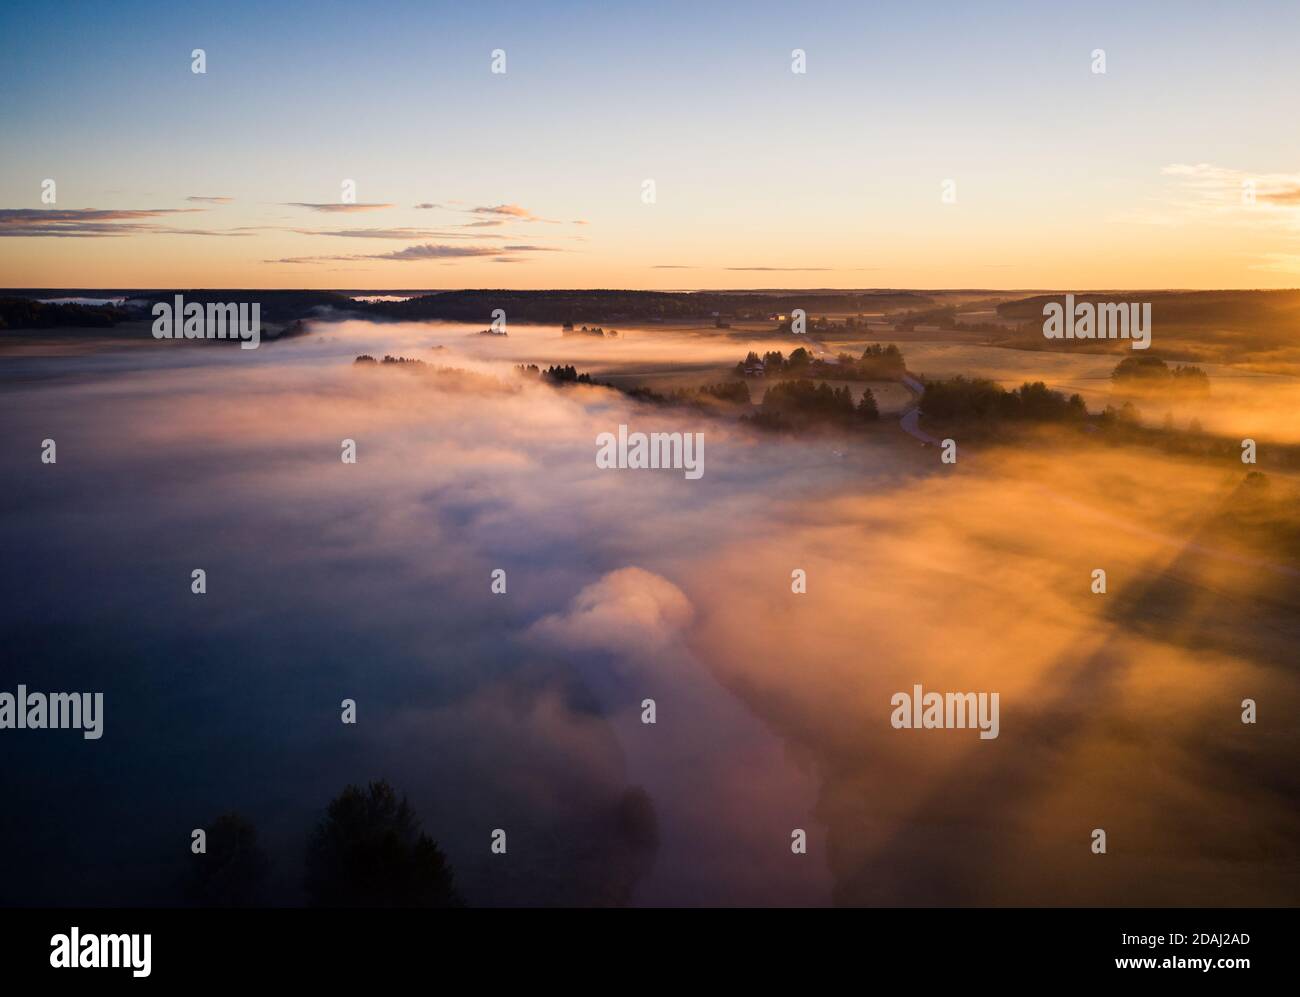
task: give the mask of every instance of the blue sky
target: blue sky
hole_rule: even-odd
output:
[[[504,281],[520,286],[627,285],[771,286],[772,276],[740,267],[786,267],[781,284],[876,285],[1127,283],[1191,286],[1284,284],[1296,226],[1278,204],[1246,221],[1216,210],[1207,172],[1195,186],[1164,171],[1179,164],[1211,166],[1225,191],[1252,175],[1283,191],[1297,167],[1293,134],[1300,5],[1042,4],[425,4],[303,4],[275,11],[262,4],[58,4],[0,12],[1,208],[40,209],[40,180],[56,178],[60,210],[179,208],[195,195],[232,197],[233,202],[183,217],[185,228],[266,227],[241,239],[144,232],[119,238],[0,238],[0,256],[22,283],[158,282],[220,274],[243,283],[435,286]],[[510,245],[546,246],[506,268],[484,258],[282,264],[266,260],[379,255],[402,247],[289,229],[338,230],[285,204],[337,201],[342,179],[356,180],[358,200],[394,206],[329,222],[433,232],[457,225],[472,206],[519,205],[539,219],[588,222],[579,233],[536,221],[501,232]],[[955,178],[959,202],[940,210],[939,182]],[[807,74],[790,73],[791,49],[807,51]],[[206,50],[207,74],[190,73],[191,49]],[[490,52],[505,49],[508,73],[489,73]],[[1090,72],[1092,49],[1106,49],[1107,74]],[[639,197],[644,178],[657,182],[653,207]],[[438,217],[414,204],[454,205]],[[443,244],[418,235],[408,245]]]

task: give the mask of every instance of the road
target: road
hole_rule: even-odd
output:
[[[911,407],[905,410],[900,418],[900,427],[907,433],[925,444],[938,445],[939,441],[922,431],[919,426],[919,406],[914,403]],[[904,372],[900,379],[901,383],[916,396],[917,404],[925,390],[923,384],[911,374]]]

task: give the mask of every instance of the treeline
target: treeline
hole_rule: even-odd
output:
[[[181,295],[185,303],[212,304],[258,303],[261,321],[291,326],[279,338],[300,333],[306,329],[295,320],[323,314],[361,312],[364,307],[342,293],[323,291],[236,290],[170,290],[132,292],[124,304],[89,305],[73,303],[44,303],[34,298],[14,296],[0,297],[0,329],[45,329],[57,327],[107,328],[123,322],[151,320],[153,305],[158,302],[173,303],[177,294]],[[266,338],[278,338],[268,334]]]
[[[834,332],[865,333],[869,329],[867,317],[858,315],[845,316],[838,322],[833,318],[825,315],[807,316],[805,332],[825,334]],[[793,334],[793,316],[787,316],[779,320],[778,332]]]
[[[58,327],[107,328],[131,318],[127,310],[115,305],[88,305],[72,303],[44,303],[34,299],[7,296],[0,298],[0,329],[45,329]]]
[[[958,310],[952,306],[944,306],[939,308],[910,312],[895,322],[894,326],[897,331],[913,332],[918,325],[931,325],[941,329],[956,329]]]
[[[387,782],[371,782],[366,789],[350,785],[328,805],[324,816],[309,837],[302,881],[309,906],[333,908],[463,907],[449,863],[437,843],[421,830],[421,822],[404,796],[400,797]],[[273,862],[260,845],[255,825],[239,814],[229,813],[215,819],[204,831],[204,850],[194,855],[181,889],[188,904],[204,907],[251,907],[266,904],[267,878]]]
[[[579,373],[573,365],[552,366],[543,370],[536,364],[519,364],[515,369],[526,376],[539,377],[546,382],[562,386],[572,384],[585,384],[612,389],[640,402],[659,405],[692,405],[698,407],[716,407],[717,403],[748,406],[750,402],[749,386],[742,382],[726,382],[685,389],[677,389],[664,393],[642,386],[627,388],[593,379],[589,373]]]
[[[1292,372],[1294,364],[1276,356],[1277,351],[1291,349],[1300,337],[1300,290],[1198,291],[1131,291],[1075,294],[1075,302],[1124,301],[1151,302],[1155,339],[1164,350],[1197,361],[1238,362],[1246,360]],[[1027,322],[1016,345],[1042,349],[1043,305],[1063,300],[1060,293],[1004,302],[996,307],[1002,317]],[[1123,341],[1071,341],[1067,347],[1073,351],[1097,352],[1123,349]],[[1066,348],[1059,340],[1054,347]]]
[[[1083,421],[1087,416],[1087,409],[1082,397],[1076,393],[1067,397],[1064,393],[1049,389],[1043,382],[1027,382],[1018,388],[1010,391],[988,379],[974,379],[959,375],[951,379],[927,383],[919,405],[922,417],[942,421],[981,421],[1014,420],[1040,422]]]
[[[1151,303],[1158,329],[1169,326],[1217,324],[1241,328],[1260,325],[1276,325],[1280,319],[1292,326],[1300,310],[1300,290],[1241,290],[1237,291],[1129,291],[1074,293],[1075,302],[1143,301]],[[1055,293],[1002,302],[996,308],[1002,318],[1043,320],[1043,306],[1050,302],[1062,303],[1063,294]]]
[[[394,364],[405,365],[424,366],[426,362],[420,359],[410,358],[400,356],[384,355],[381,362],[384,364]],[[370,355],[366,354],[357,356],[354,361],[355,364],[373,364],[377,363],[376,359]]]
[[[575,329],[572,322],[566,322],[562,329],[562,337],[583,336],[602,338],[607,336],[611,338],[618,338],[618,330],[611,329],[607,331],[600,326],[590,327],[583,325],[579,329]]]
[[[740,377],[815,378],[855,381],[896,380],[906,372],[906,366],[903,354],[895,344],[867,346],[860,358],[841,352],[832,363],[816,358],[804,347],[797,348],[787,357],[780,351],[768,351],[761,356],[753,350],[733,368],[733,375]]]
[[[686,405],[698,408],[717,408],[721,406],[749,406],[751,402],[748,384],[732,381],[686,389],[675,389],[667,393],[661,393],[645,387],[636,387],[628,389],[617,389],[635,400],[650,404],[671,405]]]
[[[878,403],[870,389],[865,389],[856,404],[848,387],[835,387],[808,379],[781,380],[768,388],[757,410],[742,414],[741,420],[762,429],[794,431],[822,426],[850,427],[873,423],[879,419]],[[643,385],[629,388],[594,380],[587,374],[579,374],[572,365],[542,369],[534,364],[516,366],[519,372],[559,385],[582,383],[613,389],[638,402],[655,405],[685,406],[717,412],[753,408],[748,383],[735,380],[659,393]]]
[[[471,322],[483,321],[496,308],[504,309],[511,320],[559,324],[567,322],[658,321],[712,319],[716,314],[743,317],[764,317],[814,305],[819,311],[856,313],[922,306],[933,299],[913,292],[758,293],[672,292],[616,290],[561,290],[539,291],[476,289],[434,293],[398,302],[369,302],[362,306],[367,313],[400,320],[438,319]]]
[[[573,365],[553,365],[540,372],[544,380],[558,384],[595,384],[589,373],[579,373]]]
[[[353,363],[354,367],[381,369],[385,367],[407,371],[435,384],[441,390],[460,392],[467,391],[497,393],[515,390],[495,376],[444,365],[435,365],[419,359],[400,356],[386,355],[379,362],[372,355],[364,354],[356,357]]]
[[[870,389],[865,389],[859,402],[855,404],[848,388],[844,386],[833,388],[826,384],[804,379],[781,381],[766,390],[758,412],[743,418],[759,428],[773,430],[795,430],[817,426],[851,426],[875,422],[879,416],[876,400]]]
[[[1111,377],[1117,387],[1141,390],[1153,389],[1174,391],[1181,394],[1208,395],[1210,391],[1209,378],[1203,369],[1192,365],[1181,365],[1171,366],[1158,356],[1144,354],[1127,357],[1114,368]]]
[[[346,295],[331,291],[239,289],[214,290],[200,289],[178,289],[168,291],[137,292],[130,295],[130,302],[143,302],[142,314],[133,317],[148,317],[155,302],[173,302],[176,295],[181,295],[186,303],[195,302],[203,305],[239,303],[258,304],[262,322],[290,323],[297,319],[327,316],[333,313],[361,313],[364,307]]]

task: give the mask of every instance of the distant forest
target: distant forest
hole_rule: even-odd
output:
[[[1300,340],[1300,290],[1251,290],[1243,291],[1122,291],[1075,294],[1075,302],[1150,302],[1152,306],[1152,341],[1159,349],[1183,359],[1223,362],[1249,362],[1278,365],[1278,369],[1290,373],[1298,358],[1296,345]],[[1061,294],[1048,294],[1000,303],[996,310],[1002,319],[1022,322],[1015,330],[1009,331],[996,344],[1037,350],[1048,349],[1082,352],[1129,352],[1129,343],[1123,340],[1049,341],[1042,336],[1043,305],[1061,300]]]
[[[33,299],[20,297],[0,297],[0,329],[42,329],[62,327],[107,328],[130,317],[123,309],[110,305],[94,306],[68,303],[64,304],[47,304]]]
[[[723,317],[745,320],[762,320],[814,305],[819,312],[872,312],[927,307],[933,300],[923,294],[902,291],[737,293],[606,290],[527,291],[482,289],[433,292],[402,301],[357,301],[345,293],[330,291],[226,289],[222,290],[177,289],[124,292],[135,310],[113,306],[43,305],[31,295],[0,297],[0,328],[48,328],[60,325],[83,326],[110,326],[118,322],[147,317],[154,301],[171,301],[178,293],[188,302],[260,303],[262,320],[285,324],[299,318],[358,317],[404,321],[442,320],[479,323],[489,320],[494,309],[504,309],[510,321],[562,324],[712,320]],[[40,296],[56,297],[55,293],[43,291]]]
[[[496,308],[504,309],[511,320],[547,323],[637,321],[681,321],[710,318],[716,315],[747,319],[762,319],[815,304],[817,312],[858,312],[923,307],[932,299],[914,292],[746,293],[595,290],[521,291],[495,290],[464,290],[443,292],[402,301],[371,302],[365,306],[366,313],[401,320],[439,319],[476,322],[484,320]]]

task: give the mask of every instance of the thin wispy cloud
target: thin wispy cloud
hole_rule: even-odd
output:
[[[562,220],[547,218],[538,215],[516,203],[505,203],[497,205],[479,206],[467,209],[468,213],[479,215],[487,215],[510,220],[531,223],[556,224],[566,224]],[[574,220],[568,224],[583,225],[589,224],[583,220]]]
[[[1293,223],[1299,219],[1294,209],[1300,208],[1300,173],[1257,173],[1203,163],[1199,164],[1171,164],[1162,169],[1161,174],[1176,178],[1181,195],[1176,204],[1186,211],[1240,212],[1244,207],[1265,208],[1267,214],[1281,214]]]
[[[669,265],[661,264],[652,266],[651,269],[662,270],[682,270],[719,269],[730,272],[837,272],[847,270],[858,271],[869,268],[797,267],[761,266],[728,266],[719,268],[703,267],[696,265]]]
[[[320,212],[331,213],[347,213],[371,211],[387,209],[394,207],[392,203],[347,203],[339,202],[325,203],[303,202],[283,202],[288,206],[300,207]]]
[[[385,239],[479,239],[492,238],[488,235],[459,232],[451,232],[404,227],[376,228],[329,230],[320,230],[295,228],[290,231],[303,235],[354,238]]]
[[[421,244],[408,247],[388,253],[374,255],[367,258],[405,261],[437,259],[452,259],[498,255],[501,249],[471,246],[452,246],[436,244]]]
[[[1300,275],[1300,253],[1289,253],[1273,252],[1262,255],[1257,263],[1250,265],[1247,269],[1262,271]]]
[[[385,253],[369,254],[299,256],[265,260],[261,262],[271,264],[310,264],[326,262],[348,262],[370,260],[405,262],[416,261],[453,261],[463,259],[482,259],[495,258],[494,262],[516,262],[505,258],[501,254],[514,253],[563,252],[557,248],[532,245],[482,246],[471,246],[424,243]]]
[[[148,234],[218,236],[249,236],[251,231],[237,229],[217,230],[169,227],[151,220],[204,211],[200,208],[148,209],[0,209],[0,237],[101,238]]]
[[[267,264],[286,265],[315,264],[326,262],[348,262],[365,257],[343,256],[304,256],[300,257],[287,257],[276,259],[266,259],[260,262]]]
[[[518,204],[502,204],[494,206],[481,206],[470,209],[471,213],[480,214],[500,215],[529,221],[538,221],[542,220]]]
[[[213,204],[228,204],[234,201],[234,197],[224,196],[190,196],[185,199],[190,202]]]

